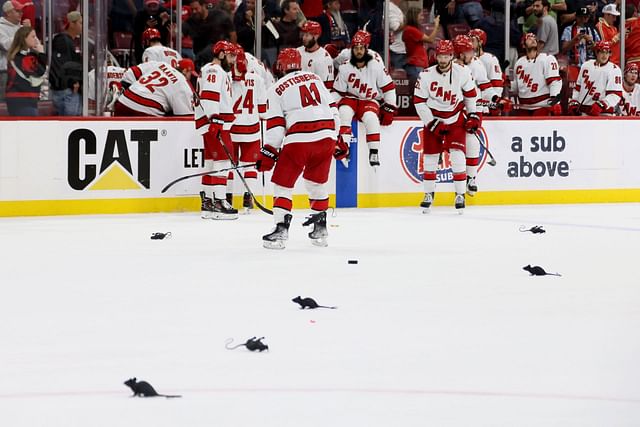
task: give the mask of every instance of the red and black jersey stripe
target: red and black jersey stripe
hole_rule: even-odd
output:
[[[477,95],[477,91],[474,89],[476,88],[473,88],[465,92],[463,89],[463,96],[466,97],[476,97]]]
[[[546,100],[550,98],[550,94],[545,94],[536,97],[526,98],[519,97],[519,100],[520,104],[525,105],[531,105],[539,103]]]
[[[201,100],[205,100],[219,102],[220,100],[220,94],[219,92],[203,90],[199,95]]]
[[[254,124],[246,125],[242,125],[234,124],[231,129],[232,134],[254,134],[260,132],[260,126],[259,122]]]
[[[395,90],[395,84],[392,80],[391,82],[384,86],[379,89],[384,93],[389,92],[387,91]]]
[[[279,127],[284,127],[286,126],[286,122],[284,118],[282,117],[275,117],[267,119],[267,130],[274,129],[272,128]]]
[[[312,133],[317,132],[323,130],[335,130],[335,124],[334,120],[317,120],[315,121],[297,122],[290,127],[287,132],[288,135],[294,134],[305,133]]]
[[[449,111],[445,111],[437,110],[433,109],[431,110],[434,117],[442,119],[447,119],[454,116],[460,112],[464,109],[464,104],[460,101],[453,110]]]
[[[158,114],[163,116],[166,115],[166,111],[162,105],[156,101],[149,99],[143,97],[135,93],[128,89],[123,93],[124,97],[139,105],[141,105],[158,111]]]
[[[555,81],[561,80],[561,77],[559,76],[553,76],[555,77],[550,77],[546,79],[547,86],[548,85],[549,85]]]

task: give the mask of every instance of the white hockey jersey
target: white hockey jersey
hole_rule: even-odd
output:
[[[125,71],[121,79],[121,83],[125,88],[137,81],[141,76],[148,73],[153,70],[157,68],[162,62],[154,61],[149,61],[138,65],[132,66]]]
[[[622,74],[620,68],[615,64],[610,61],[603,65],[597,65],[595,60],[588,60],[581,66],[574,90],[572,95],[572,99],[580,103],[580,108],[581,112],[588,112],[593,104],[599,101],[603,102],[607,106],[606,113],[613,113],[615,107],[622,101]]]
[[[475,82],[478,93],[478,111],[483,113],[488,112],[488,107],[491,101],[497,92],[490,82],[485,68],[482,62],[477,58],[473,58],[473,60],[467,65]]]
[[[559,67],[555,57],[541,52],[535,59],[528,59],[526,55],[519,58],[515,65],[515,76],[512,85],[512,90],[516,92],[519,100],[520,108],[526,110],[532,110],[544,107],[548,107],[548,101],[550,97],[554,97],[561,93],[562,83],[559,73]]]
[[[351,48],[345,48],[333,59],[334,63],[334,69],[339,71],[340,66],[349,62],[351,57]],[[373,58],[375,60],[382,64],[384,64],[383,58],[374,50],[368,49],[367,51]]]
[[[150,46],[143,52],[142,59],[143,62],[154,61],[162,62],[166,63],[170,65],[174,68],[177,68],[179,62],[182,58],[180,54],[173,49],[159,45],[154,46]]]
[[[629,92],[624,88],[622,94],[621,111],[622,115],[627,116],[640,116],[640,84],[635,84],[632,91]]]
[[[152,62],[155,66],[127,88],[118,99],[119,102],[133,110],[141,112],[151,116],[186,116],[193,115],[193,89],[183,74],[164,63]]]
[[[327,51],[321,47],[312,52],[307,51],[305,47],[302,46],[297,48],[301,55],[302,61],[301,60],[302,70],[312,72],[319,76],[329,90],[333,90],[334,80],[334,71],[333,60]]]
[[[247,59],[247,67],[248,71],[252,71],[258,74],[263,80],[267,88],[271,86],[275,81],[273,74],[267,69],[263,63],[250,53],[244,52]]]
[[[499,63],[498,59],[492,54],[487,52],[483,52],[478,58],[484,66],[489,80],[492,86],[499,96],[502,96],[504,80],[503,79],[503,72]]]
[[[431,66],[419,74],[414,93],[414,103],[419,116],[426,125],[436,118],[446,124],[454,123],[459,120],[461,112],[473,113],[477,112],[478,92],[469,67],[452,62],[451,70],[443,73],[438,70],[436,65]]]
[[[210,121],[215,120],[223,124],[224,130],[230,130],[234,119],[233,107],[231,91],[231,80],[228,73],[218,64],[209,63],[201,68],[201,74],[198,80],[197,86],[198,98],[195,109],[196,130],[201,134],[207,133]]]
[[[231,138],[233,142],[252,142],[260,140],[260,118],[264,117],[266,110],[266,90],[263,79],[255,72],[250,71],[246,73],[244,80],[232,80],[231,87],[231,91],[233,99],[233,110],[235,117],[231,129]]]
[[[353,97],[364,100],[374,100],[396,106],[396,94],[395,85],[393,81],[382,63],[372,58],[363,68],[358,68],[349,62],[342,65],[339,70],[338,76],[334,84],[334,90],[342,96]]]
[[[284,144],[313,142],[328,138],[337,139],[340,121],[338,111],[320,77],[312,73],[303,71],[297,71],[286,74],[267,90],[267,98],[266,129],[264,143],[276,148],[280,147]]]
[[[106,71],[106,83],[105,90],[109,91],[115,84],[119,89],[121,85],[121,81],[126,70],[123,68],[111,65],[108,65]],[[87,87],[88,100],[95,100],[96,91],[95,84],[95,68],[88,72]]]

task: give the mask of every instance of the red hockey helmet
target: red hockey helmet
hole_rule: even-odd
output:
[[[236,54],[236,49],[235,44],[225,40],[222,40],[217,42],[213,45],[212,50],[213,55],[217,58],[222,51],[225,54]]]
[[[451,40],[443,39],[444,40],[439,40],[436,45],[436,55],[453,55],[454,53],[454,48],[453,44]]]
[[[640,73],[640,68],[638,64],[638,63],[633,62],[635,63],[627,63],[624,70],[624,74],[631,72],[634,72],[638,74]]]
[[[277,70],[282,73],[286,73],[288,71],[301,70],[301,62],[302,60],[300,52],[296,49],[292,48],[286,48],[281,50],[277,58]]]
[[[611,45],[609,41],[601,41],[603,40],[596,42],[593,46],[593,51],[596,52],[606,50],[610,52],[611,50]]]
[[[324,46],[324,49],[328,52],[331,57],[331,58],[335,58],[338,56],[339,52],[337,47],[336,46],[336,45],[329,43]]]
[[[482,46],[486,45],[487,39],[487,35],[485,31],[475,28],[477,29],[471,29],[468,34],[469,37],[473,37],[477,38]]]
[[[472,41],[470,37],[466,35],[459,35],[454,38],[453,42],[455,54],[458,55],[462,53],[474,50]]]
[[[183,71],[187,70],[197,75],[196,71],[195,70],[195,65],[193,60],[189,58],[184,58],[180,60],[179,59],[177,66],[178,70]]]
[[[147,46],[153,40],[161,40],[161,34],[159,30],[155,28],[148,28],[143,32],[142,37],[142,41],[143,45]]]
[[[300,31],[302,33],[309,33],[313,35],[314,36],[320,36],[322,33],[322,29],[319,23],[314,21],[308,20],[301,26]]]
[[[362,30],[358,30],[354,35],[351,42],[351,46],[362,45],[368,48],[370,44],[371,40],[371,34],[366,31]]]

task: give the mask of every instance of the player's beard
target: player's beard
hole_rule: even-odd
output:
[[[361,59],[356,58],[355,54],[352,53],[351,57],[350,62],[353,66],[357,66],[358,63],[364,63],[365,65],[373,58],[366,50],[364,54]]]
[[[231,65],[227,59],[225,54],[221,60],[221,67],[227,72],[229,72],[231,69]]]
[[[303,43],[303,45],[307,50],[311,50],[317,45],[317,41],[313,39],[312,39],[306,43]]]

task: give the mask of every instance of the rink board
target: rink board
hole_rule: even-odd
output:
[[[0,121],[0,216],[108,213],[193,211],[199,209],[200,178],[184,180],[163,194],[160,189],[178,177],[203,171],[202,139],[195,134],[192,120],[58,120],[40,119],[33,121]],[[509,204],[611,202],[640,202],[640,176],[634,165],[640,153],[637,137],[640,132],[640,121],[620,119],[508,120],[486,120],[479,136],[499,163],[492,168],[483,149],[478,181],[480,192],[468,204]],[[381,130],[381,166],[374,171],[369,165],[364,128],[356,128],[358,136],[352,140],[352,161],[348,168],[340,165],[332,167],[329,181],[330,203],[339,207],[376,207],[415,206],[422,198],[421,122],[415,120],[398,120],[392,125]],[[445,155],[438,176],[436,204],[451,204],[453,199],[449,158]],[[269,173],[260,177],[255,194],[270,207],[272,188]],[[300,182],[295,189],[294,205],[297,209],[309,207],[304,187]],[[236,204],[243,191],[240,180],[235,179]]]

